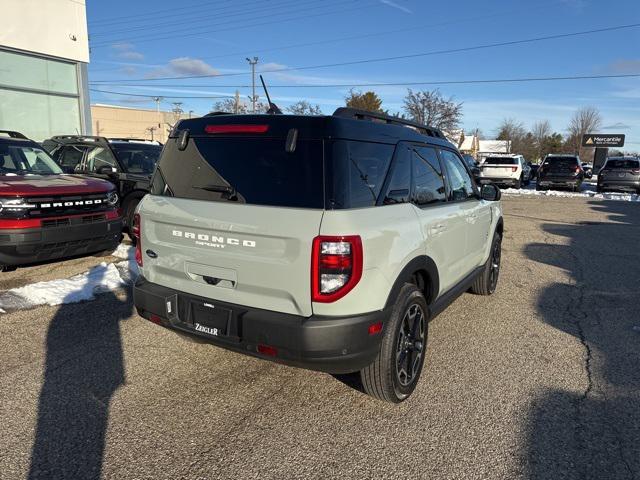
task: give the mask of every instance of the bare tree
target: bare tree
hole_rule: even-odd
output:
[[[547,152],[545,152],[545,148],[548,143],[548,139],[552,133],[552,129],[549,120],[543,120],[537,122],[533,124],[531,133],[533,137],[534,143],[534,147],[537,159],[543,158]]]
[[[248,113],[249,109],[247,104],[234,98],[229,98],[217,102],[212,106],[212,111],[225,112],[239,114],[244,114]]]
[[[314,105],[309,102],[305,100],[301,100],[289,106],[284,109],[289,113],[297,115],[321,115],[322,113],[319,105]]]
[[[448,98],[444,98],[439,90],[415,92],[408,88],[408,92],[404,100],[404,110],[410,120],[422,124],[428,125],[442,130],[451,133],[458,129],[460,125],[462,117],[462,103],[456,103],[452,97]]]
[[[513,118],[504,118],[498,128],[496,139],[501,140],[510,141],[510,153],[521,153],[525,145],[527,133],[523,123]]]
[[[568,128],[567,146],[573,150],[573,153],[579,154],[583,161],[588,162],[593,160],[594,149],[589,147],[582,147],[582,138],[584,134],[593,133],[602,126],[602,118],[597,108],[593,107],[583,107],[577,111],[571,119]]]
[[[212,107],[212,111],[225,112],[237,114],[247,114],[251,113],[251,106],[246,102],[233,98],[229,98],[216,102]],[[261,102],[256,102],[256,113],[266,113],[269,108],[268,104]]]

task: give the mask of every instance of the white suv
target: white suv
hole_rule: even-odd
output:
[[[350,109],[339,109],[330,116],[256,115],[215,115],[181,121],[170,136],[159,161],[150,192],[141,202],[135,220],[136,256],[141,272],[134,289],[135,306],[141,316],[158,324],[235,351],[286,364],[333,373],[360,372],[364,389],[376,398],[399,403],[413,392],[423,367],[428,322],[467,289],[486,296],[495,290],[499,273],[503,226],[499,188],[486,184],[480,192],[458,151],[438,130],[394,118]]]
[[[486,157],[479,167],[480,170],[479,179],[481,183],[493,183],[502,186],[507,186],[519,189],[524,185],[529,185],[531,178],[531,168],[522,155],[504,154],[494,154]]]

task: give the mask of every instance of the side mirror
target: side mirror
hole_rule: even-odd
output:
[[[110,175],[114,173],[117,173],[117,169],[115,167],[107,166],[102,166],[97,169],[96,173],[104,175]]]
[[[481,196],[483,200],[490,201],[499,201],[501,198],[501,191],[496,185],[492,184],[483,184],[481,188]]]

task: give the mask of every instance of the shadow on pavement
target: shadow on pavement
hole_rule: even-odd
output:
[[[538,479],[560,478],[579,479],[640,479],[640,330],[640,248],[640,206],[623,202],[592,201],[590,207],[608,215],[609,222],[586,222],[582,224],[547,223],[541,227],[551,242],[529,244],[524,251],[531,260],[563,269],[571,279],[567,283],[552,283],[540,296],[537,308],[543,320],[555,328],[573,336],[581,343],[583,351],[583,391],[550,390],[542,394],[534,403],[528,417],[528,477]]]
[[[128,292],[125,300],[120,300],[111,292],[101,295],[93,302],[77,304],[61,305],[50,323],[46,340],[46,361],[42,388],[39,399],[37,425],[28,478],[98,479],[101,472],[111,396],[125,381],[119,321],[132,315],[132,307]]]

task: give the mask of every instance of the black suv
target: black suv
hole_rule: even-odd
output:
[[[575,192],[580,191],[583,182],[585,177],[585,173],[581,165],[580,159],[577,155],[565,154],[548,154],[545,158],[538,171],[536,190],[547,190],[554,187],[567,188]]]
[[[83,174],[105,179],[115,184],[118,190],[124,215],[124,227],[132,225],[135,208],[144,195],[149,192],[150,180],[163,146],[158,142],[141,139],[107,138],[103,137],[66,135],[68,136],[55,136],[43,142],[43,146],[51,155],[65,173]]]

